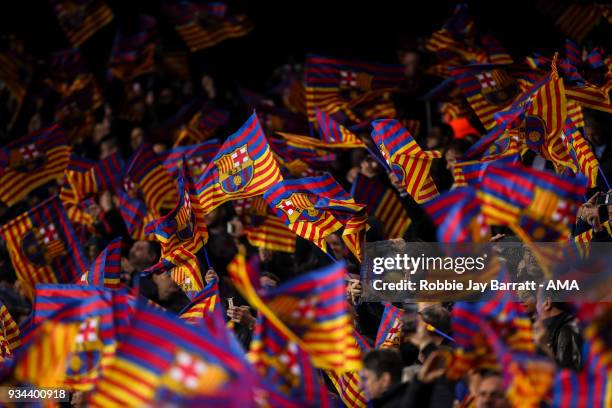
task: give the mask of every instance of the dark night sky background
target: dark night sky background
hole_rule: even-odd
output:
[[[272,69],[293,57],[300,61],[306,52],[316,52],[396,63],[396,47],[401,39],[428,35],[438,28],[451,14],[456,1],[398,1],[378,0],[369,2],[299,1],[265,1],[243,0],[231,2],[232,9],[246,12],[255,23],[255,30],[246,37],[227,41],[212,49],[202,51],[195,56],[196,65],[254,88],[262,88]],[[563,37],[548,19],[535,9],[532,1],[469,1],[471,11],[479,31],[491,30],[497,34],[503,45],[517,56],[543,49],[562,48]],[[0,18],[0,30],[4,33],[14,32],[26,42],[26,49],[38,57],[47,57],[49,53],[70,47],[48,3],[44,0],[25,0],[4,5]],[[81,48],[91,68],[103,77],[113,37],[118,25],[129,25],[137,13],[150,14],[158,19],[166,48],[184,49],[184,45],[160,9],[161,0],[106,0],[115,13],[115,20],[97,34]]]

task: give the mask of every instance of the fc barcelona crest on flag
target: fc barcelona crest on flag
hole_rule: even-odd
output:
[[[51,265],[55,258],[66,254],[66,249],[61,239],[58,234],[54,224],[47,224],[31,231],[28,231],[23,238],[22,243],[22,251],[30,262],[37,266]]]
[[[43,166],[46,161],[46,156],[38,150],[35,144],[32,143],[16,148],[10,150],[8,166],[18,172],[31,172]]]
[[[514,80],[510,75],[503,70],[499,69],[495,69],[491,71],[484,71],[475,75],[481,86],[483,97],[490,103],[496,105],[505,105],[515,97],[518,92],[518,89]]]
[[[304,222],[313,222],[318,220],[321,215],[321,211],[315,208],[313,204],[306,194],[298,193],[293,193],[289,198],[281,200],[281,202],[275,207],[278,209],[285,213],[285,214],[289,220],[290,224],[301,221]]]
[[[360,89],[364,91],[368,91],[372,89],[372,84],[373,76],[363,72],[344,71],[340,71],[340,80],[339,84],[341,89]]]
[[[175,218],[177,224],[176,233],[177,238],[181,241],[184,241],[192,239],[194,235],[194,226],[196,222],[194,213],[191,209],[191,203],[188,192],[185,190],[184,197],[185,203],[183,208],[178,213]]]
[[[538,116],[532,115],[526,115],[523,125],[519,129],[520,134],[524,138],[527,145],[530,149],[538,151],[541,146],[543,145],[545,137],[547,133],[546,129],[546,125],[542,118]]]
[[[253,161],[248,152],[247,145],[243,145],[234,150],[230,153],[222,156],[214,162],[219,174],[219,182],[223,191],[229,194],[241,192],[249,185],[253,178],[254,171],[253,166]]]

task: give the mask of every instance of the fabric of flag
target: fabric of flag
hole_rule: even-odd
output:
[[[486,223],[484,217],[481,213],[481,203],[474,188],[470,187],[459,187],[444,193],[430,201],[425,205],[425,209],[437,226],[437,237],[440,242],[454,243],[465,242],[485,242],[490,234],[489,227]]]
[[[61,27],[65,33],[73,47],[78,47],[90,38],[94,34],[113,20],[113,11],[101,0],[93,0],[81,2],[77,2],[66,0],[50,0]]]
[[[298,235],[313,242],[324,251],[327,251],[326,237],[345,226],[349,220],[359,218],[359,212],[365,207],[355,202],[328,173],[323,176],[290,180],[285,180],[269,188],[264,194],[264,199],[280,219],[284,221],[287,226]],[[358,231],[349,231],[350,234]]]
[[[373,121],[372,138],[377,146],[392,172],[399,182],[418,204],[425,202],[439,194],[437,188],[429,173],[433,159],[440,158],[442,154],[438,151],[423,151],[407,130],[397,121],[391,119]]]
[[[274,157],[255,113],[254,112],[244,125],[235,133],[228,138],[215,156],[202,175],[195,183],[198,196],[204,212],[208,213],[227,201],[260,195],[282,180],[279,167]]]
[[[32,340],[26,348],[21,349],[16,358],[13,374],[16,380],[40,387],[52,387],[56,388],[65,387],[66,373],[66,367],[69,363],[69,358],[76,346],[76,340],[79,330],[79,323],[62,323],[51,321],[45,321],[36,331]]]
[[[535,216],[551,220],[560,226],[573,224],[575,220],[575,210],[577,203],[581,202],[586,189],[586,179],[578,174],[576,178],[570,179],[562,178],[552,173],[524,167],[519,164],[488,166],[482,179],[479,195],[482,202],[482,211],[490,225],[516,225],[521,213],[529,213]]]
[[[198,325],[210,328],[212,324],[211,319],[212,314],[216,311],[219,313],[221,312],[221,307],[219,290],[217,280],[215,279],[208,284],[201,292],[196,295],[189,305],[188,305],[179,313],[179,318],[189,324],[198,326]]]
[[[552,406],[556,408],[568,408],[589,407],[602,408],[612,406],[612,389],[610,384],[611,372],[609,356],[609,350],[606,343],[595,330],[594,325],[589,325],[583,334],[585,338],[582,351],[583,365],[579,373],[568,369],[562,369],[556,374],[552,389]]]
[[[212,139],[201,143],[193,145],[176,147],[165,151],[162,156],[163,164],[169,173],[174,178],[178,176],[179,169],[183,161],[183,157],[190,170],[191,174],[195,177],[199,177],[215,155],[219,149],[221,145],[218,139]]]
[[[398,348],[400,344],[400,338],[402,322],[402,317],[404,313],[404,310],[397,307],[390,303],[384,303],[384,309],[383,313],[376,337],[374,348],[378,349],[385,348]]]
[[[41,283],[64,283],[76,281],[87,267],[87,262],[82,249],[73,230],[67,215],[60,201],[56,196],[45,201],[29,211],[20,215],[3,226],[0,232],[7,245],[11,260],[18,277],[28,296],[32,297],[34,285]]]
[[[75,347],[71,352],[68,363],[65,367],[65,375],[64,385],[70,389],[90,391],[100,374],[113,357],[117,341],[128,327],[129,313],[127,291],[110,291],[99,287],[79,285],[37,285],[34,306],[33,325],[38,326],[49,320],[62,323],[78,323],[78,331],[75,341]]]
[[[483,323],[482,330],[489,342],[493,353],[497,355],[501,370],[507,397],[512,406],[531,407],[535,408],[540,407],[542,402],[548,395],[556,369],[554,364],[545,357],[537,356],[532,352],[515,351],[507,344],[493,325],[488,323]]]
[[[317,148],[312,146],[313,141],[309,138],[307,146],[300,142],[303,140],[290,140],[270,139],[270,144],[273,154],[282,170],[284,170],[283,176],[305,177],[316,175],[316,171],[325,169],[332,161],[336,160],[336,155],[325,148]],[[306,136],[300,136],[302,139]]]
[[[155,66],[155,51],[156,45],[155,41],[157,21],[151,16],[140,15],[134,27],[137,31],[134,35],[127,34],[125,30],[120,29],[116,35],[108,64],[110,75],[122,81],[128,81],[145,74],[153,73]]]
[[[511,164],[519,161],[519,155],[515,154],[501,154],[503,155],[483,158],[481,160],[457,161],[454,166],[452,171],[454,181],[453,188],[468,186],[468,185],[475,186],[479,184],[487,167],[493,164]]]
[[[587,83],[581,86],[568,86],[566,89],[566,94],[567,98],[580,104],[581,106],[609,113],[612,113],[612,105],[609,94],[609,88],[605,87],[599,87],[593,84]]]
[[[205,251],[204,246],[208,240],[208,233],[204,216],[204,212],[196,194],[195,187],[188,169],[184,163],[180,170],[178,178],[179,200],[174,209],[146,226],[146,234],[153,234],[160,243],[162,251],[161,255],[162,263],[174,270],[171,274],[179,286],[190,286],[186,292],[189,293],[198,292],[204,288],[200,267],[197,255],[201,252]]]
[[[201,330],[182,322],[176,317],[162,311],[139,305],[132,316],[132,323],[119,345],[114,358],[104,370],[93,391],[90,395],[89,404],[94,407],[114,405],[133,406],[158,405],[165,403],[162,392],[166,390],[185,397],[190,397],[212,395],[230,385],[238,377],[248,378],[247,367],[244,360],[227,349],[226,345],[216,340]]]
[[[327,369],[326,373],[336,389],[343,403],[350,408],[367,408],[369,398],[368,398],[363,385],[360,372],[356,371],[349,371],[339,374]],[[371,349],[370,345],[365,340],[361,334],[354,330],[354,338],[362,353],[365,353]]]
[[[568,114],[562,134],[562,139],[570,155],[575,162],[578,170],[588,178],[588,187],[591,188],[595,187],[597,183],[599,164],[593,151],[584,134],[584,128],[575,121],[571,119]],[[577,107],[581,112],[581,107]]]
[[[61,179],[70,159],[71,149],[62,130],[56,124],[30,134],[24,137],[9,143],[3,148],[0,157],[0,202],[10,207],[26,197],[33,190],[51,181]]]
[[[328,397],[328,392],[312,364],[308,354],[301,346],[291,341],[283,332],[264,316],[260,316],[255,327],[253,339],[250,346],[249,355],[251,362],[262,377],[290,399],[301,406],[331,407],[331,403]]]
[[[12,357],[17,349],[21,345],[20,331],[18,326],[12,317],[4,304],[0,304],[0,362]]]
[[[328,114],[316,108],[316,117],[322,141],[326,142],[329,147],[336,147],[337,143],[344,147],[357,147],[364,148],[365,144],[362,140],[350,131],[332,119]]]
[[[291,230],[287,226],[281,219],[272,214],[262,196],[260,196],[232,201],[237,214],[241,219],[246,237],[250,244],[256,247],[277,251],[292,253],[295,251],[296,239],[296,234]]]
[[[132,155],[128,162],[123,182],[125,191],[131,196],[139,198],[145,202],[148,210],[155,214],[159,214],[160,209],[163,207],[173,208],[178,199],[176,185],[166,169],[162,164],[160,159],[149,144],[143,143]]]
[[[389,65],[331,58],[317,55],[307,55],[305,69],[305,83],[307,116],[310,123],[316,123],[316,108],[332,115],[339,112],[355,123],[359,123],[363,120],[353,112],[352,106],[356,104],[361,100],[375,98],[397,88],[403,80],[404,68],[400,65]]]
[[[379,182],[373,178],[369,178],[359,173],[353,182],[351,190],[351,194],[358,203],[365,204],[369,215],[374,217],[381,222],[383,226],[385,239],[402,238],[412,223],[407,211],[394,189]]]
[[[230,14],[227,3],[223,2],[200,3],[196,1],[192,2],[185,1],[177,4],[166,5],[164,9],[181,37],[185,42],[190,51],[194,52],[214,46],[228,39],[241,37],[249,33],[253,28],[252,22],[245,14]]]
[[[65,172],[68,181],[73,191],[76,193],[78,202],[82,201],[88,196],[92,194],[104,191],[112,191],[120,184],[124,163],[120,153],[116,152],[97,162],[92,161],[75,155],[72,156]]]
[[[590,254],[590,243],[593,237],[594,231],[593,229],[590,229],[574,237],[574,241],[579,252],[582,258],[587,258]],[[611,221],[607,221],[601,224],[602,228],[606,231],[609,236],[612,237],[612,225]]]
[[[513,76],[509,74],[505,68],[493,65],[478,65],[453,68],[451,74],[457,85],[466,97],[472,108],[486,129],[491,129],[496,123],[493,117],[493,114],[505,108],[512,102],[514,97],[519,93],[518,85]]]
[[[90,102],[86,105],[92,109],[96,109],[100,107],[104,100],[100,89],[92,72],[89,70],[78,49],[71,49],[53,53],[49,66],[49,72],[50,78],[45,81],[64,98],[69,98],[78,92],[85,93],[90,97]]]
[[[116,238],[100,253],[87,272],[81,278],[81,283],[98,287],[105,287],[111,289],[117,289],[122,286],[120,281],[121,267],[121,238]]]
[[[182,146],[200,143],[212,136],[218,128],[224,126],[228,123],[230,115],[229,111],[217,107],[211,103],[206,103],[189,121],[185,127],[179,131],[173,146]]]
[[[244,254],[239,253],[228,266],[228,271],[236,288],[247,301],[278,328],[290,341],[294,342],[308,352],[315,367],[334,371],[340,373],[361,369],[360,351],[352,335],[353,330],[346,303],[344,277],[346,270],[345,264],[341,262],[295,278],[269,290],[262,289],[257,276],[257,267],[252,261],[247,264]]]
[[[153,240],[153,237],[145,232],[145,226],[157,219],[156,215],[147,209],[145,202],[138,198],[131,196],[120,188],[115,191],[119,204],[118,209],[124,221],[130,235],[133,239],[140,240]]]

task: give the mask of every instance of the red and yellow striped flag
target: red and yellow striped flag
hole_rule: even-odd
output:
[[[82,44],[100,29],[112,21],[114,16],[112,11],[102,0],[95,0],[87,2],[78,2],[67,0],[52,0],[52,4],[60,25],[64,31],[70,42],[74,47],[78,47]]]
[[[4,304],[0,304],[0,362],[13,356],[15,351],[19,346],[21,342],[20,335],[20,331],[18,326],[8,311],[8,310]]]
[[[76,338],[79,331],[80,322],[68,323],[59,323],[51,321],[44,321],[36,330],[35,336],[23,354],[15,364],[14,375],[17,380],[41,387],[61,387],[65,385],[66,375],[66,369],[69,357],[76,348]]]

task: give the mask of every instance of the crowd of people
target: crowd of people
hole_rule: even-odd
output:
[[[453,352],[460,347],[454,339],[457,323],[454,302],[382,303],[362,302],[362,258],[347,244],[341,228],[323,237],[327,253],[315,241],[297,233],[292,251],[279,251],[249,238],[252,220],[232,199],[203,214],[208,238],[196,269],[207,288],[218,283],[219,305],[231,332],[247,355],[263,315],[240,289],[227,269],[239,254],[259,260],[259,285],[270,293],[305,274],[341,263],[345,268],[345,310],[362,344],[361,370],[355,374],[351,388],[321,370],[315,372],[327,391],[326,398],[339,406],[410,407],[446,407],[575,406],[557,399],[549,391],[538,394],[539,404],[519,397],[530,392],[530,382],[520,391],[509,377],[507,360],[499,359],[496,365],[472,363],[458,379],[449,373]],[[90,99],[69,101],[56,85],[58,76],[69,82],[71,75],[42,70],[31,84],[27,101],[20,105],[19,120],[11,122],[14,113],[7,109],[2,112],[3,148],[0,165],[8,168],[11,142],[26,134],[34,134],[58,122],[69,136],[72,156],[95,164],[116,155],[128,163],[143,146],[149,146],[160,161],[176,150],[178,137],[193,126],[192,116],[199,111],[201,120],[211,106],[228,114],[224,121],[214,124],[204,139],[189,141],[184,147],[217,138],[222,142],[242,125],[255,109],[275,157],[290,161],[272,140],[283,141],[277,131],[315,135],[317,131],[307,120],[308,84],[302,84],[307,66],[287,63],[271,74],[272,89],[255,93],[216,75],[193,68],[187,78],[169,65],[157,63],[152,70],[127,78],[93,79],[103,102],[94,105]],[[411,220],[400,236],[388,236],[389,225],[370,208],[362,244],[398,237],[408,242],[437,242],[440,237],[439,223],[421,200],[412,196],[371,140],[370,120],[395,118],[402,122],[422,151],[440,151],[440,158],[432,161],[428,172],[440,196],[463,186],[457,168],[491,132],[459,88],[447,87],[432,97],[423,98],[440,80],[433,68],[443,59],[420,41],[406,41],[398,51],[396,64],[404,73],[396,88],[385,93],[383,102],[394,107],[383,114],[367,113],[368,125],[343,122],[362,142],[361,146],[317,152],[320,158],[333,153],[334,159],[308,164],[302,174],[312,176],[328,173],[353,196],[357,178],[367,178],[391,192],[403,210],[390,222],[400,224],[406,216]],[[109,244],[120,237],[121,246],[119,286],[179,317],[194,299],[170,271],[155,269],[164,258],[164,244],[153,234],[139,234],[125,214],[125,201],[117,190],[125,189],[121,182],[113,188],[88,195],[79,206],[91,222],[85,227],[74,222],[73,227],[88,264],[92,265]],[[539,291],[515,293],[521,312],[530,323],[532,353],[555,367],[550,382],[562,371],[595,379],[589,368],[592,359],[585,354],[583,330],[591,322],[578,319],[579,308],[573,303],[557,302]],[[593,182],[585,189],[583,202],[576,208],[566,241],[611,242],[610,226],[612,202],[601,201],[611,190],[607,180],[612,180],[612,146],[606,133],[610,127],[610,110],[581,106],[583,121],[581,131],[598,165]],[[24,334],[38,303],[13,262],[14,251],[4,239],[0,248],[0,301]],[[5,225],[62,192],[67,179],[61,176],[33,189],[22,186],[28,193],[11,205],[0,202],[0,224]],[[545,272],[540,259],[526,246],[519,259],[503,261],[513,278],[541,277]],[[552,159],[526,144],[520,151],[518,162],[525,168],[566,175]],[[489,226],[484,242],[525,242],[514,229],[502,224]],[[90,389],[72,389],[72,406],[86,406],[97,389],[94,382]],[[401,312],[391,332],[384,332],[382,322],[392,306]],[[612,74],[609,55],[602,51],[601,65],[608,85]],[[11,36],[9,56],[26,55],[16,38]],[[25,350],[6,350],[2,342],[5,367]],[[298,406],[310,406],[305,395],[292,401]],[[287,168],[282,168],[285,178],[301,178]],[[3,370],[5,384],[15,384],[13,376]],[[172,211],[175,203],[160,210],[159,218]],[[587,398],[582,388],[573,390],[578,399]],[[204,172],[209,162],[189,166]],[[603,390],[601,406],[612,402]],[[604,337],[603,354],[612,348]],[[598,43],[596,37],[587,43],[592,50]],[[376,347],[380,336],[390,341]],[[445,51],[467,57],[451,47]],[[609,381],[607,370],[602,381]]]

